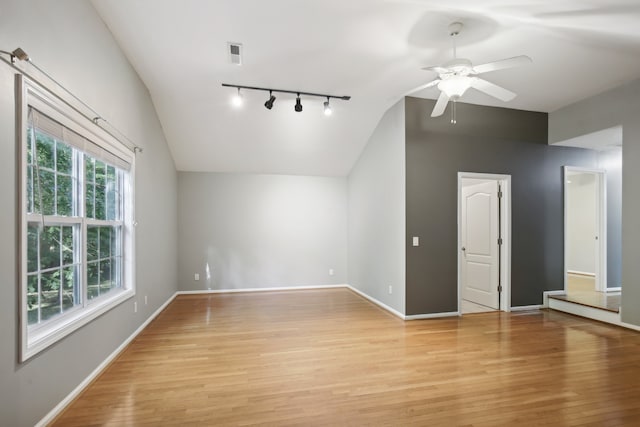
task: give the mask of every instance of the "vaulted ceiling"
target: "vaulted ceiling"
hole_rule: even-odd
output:
[[[440,64],[452,58],[451,41],[446,27],[455,20],[465,25],[458,39],[458,55],[478,64],[518,55],[529,55],[534,61],[528,66],[485,74],[486,78],[519,94],[512,102],[504,103],[470,89],[460,101],[478,104],[548,112],[640,77],[640,3],[636,0],[570,0],[559,2],[544,0],[309,0],[93,0],[94,6],[149,89],[178,169],[188,171],[242,172],[342,176],[348,174],[384,112],[409,90],[437,77],[421,67]],[[304,112],[294,113],[294,96],[278,95],[273,110],[263,108],[268,95],[263,92],[244,92],[244,107],[235,110],[228,101],[235,90],[222,87],[221,83],[256,86],[353,96],[352,101],[333,101],[334,114],[326,118],[322,113],[322,98],[302,98]],[[243,66],[230,64],[226,42],[243,43]],[[437,98],[437,87],[417,93],[423,98]]]

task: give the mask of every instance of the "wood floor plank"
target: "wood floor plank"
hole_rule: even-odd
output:
[[[346,289],[178,296],[53,424],[57,426],[111,425],[115,426],[230,425],[348,425],[431,426],[640,425],[640,333],[551,311],[473,314],[464,317],[403,322]]]

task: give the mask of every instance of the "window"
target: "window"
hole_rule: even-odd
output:
[[[127,148],[64,102],[56,99],[23,77],[19,82],[22,95],[20,109],[22,174],[21,185],[22,228],[21,233],[21,298],[22,360],[25,360],[134,294],[133,253],[133,189],[132,184],[134,156]]]

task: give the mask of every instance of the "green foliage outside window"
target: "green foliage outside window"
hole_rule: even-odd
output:
[[[29,325],[44,322],[81,304],[83,299],[83,263],[86,263],[87,299],[91,300],[121,286],[121,250],[119,242],[122,225],[85,225],[86,239],[82,238],[83,223],[82,218],[110,221],[121,220],[119,182],[119,174],[116,168],[79,151],[67,144],[30,127],[27,133],[26,207],[28,214],[39,215],[28,220],[27,235],[27,309]],[[82,257],[81,245],[86,243],[86,261]],[[84,166],[84,176],[81,181],[78,177]],[[63,218],[76,218],[66,223]],[[84,193],[83,204],[78,198]]]

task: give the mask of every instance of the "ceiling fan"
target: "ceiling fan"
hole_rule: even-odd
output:
[[[455,103],[469,88],[473,88],[498,99],[507,102],[515,98],[516,94],[504,88],[476,76],[488,72],[520,66],[533,62],[530,57],[523,55],[474,66],[469,59],[457,58],[456,52],[455,37],[462,31],[463,23],[455,22],[449,25],[449,33],[453,41],[453,59],[440,66],[433,66],[422,69],[438,73],[438,78],[414,89],[409,94],[437,85],[441,92],[430,117],[442,116],[450,99],[454,102],[452,112],[452,123],[456,123],[455,112]]]

